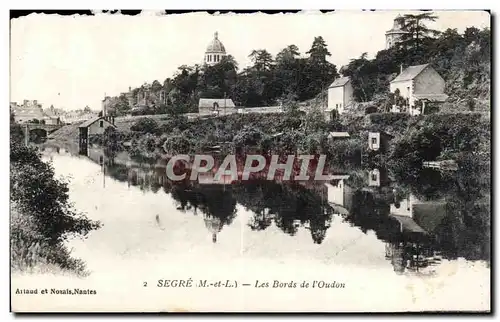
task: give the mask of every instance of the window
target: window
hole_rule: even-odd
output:
[[[372,143],[373,145],[377,144],[377,138],[373,137],[372,139]]]
[[[100,127],[103,128],[104,123],[102,119],[100,122]]]
[[[336,108],[338,109],[338,104],[336,104]]]
[[[376,173],[372,173],[371,178],[372,181],[377,181],[377,174]]]

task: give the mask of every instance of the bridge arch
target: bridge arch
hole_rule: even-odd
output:
[[[29,130],[29,140],[36,143],[39,143],[47,139],[48,133],[48,132],[46,129],[42,128],[35,128]]]
[[[49,133],[53,132],[63,126],[62,124],[55,124],[25,123],[23,127],[22,128],[24,133],[25,139],[25,143],[27,146],[29,142],[32,138],[32,136],[37,137],[47,137]]]

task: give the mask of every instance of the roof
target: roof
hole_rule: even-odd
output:
[[[421,65],[411,66],[403,70],[395,79],[391,81],[391,83],[396,82],[412,80],[413,79],[417,76],[425,69],[430,65],[428,64],[425,64]]]
[[[421,233],[426,234],[427,232],[412,219],[412,218],[391,213],[390,216],[395,219],[402,225],[403,229],[403,230],[408,231],[414,233]]]
[[[109,123],[114,126],[113,124],[112,124],[108,121],[102,117],[95,117],[88,120],[83,122],[83,123],[79,125],[79,128],[83,128],[87,127],[91,125],[97,121],[101,119]]]
[[[430,101],[434,101],[443,102],[448,98],[448,95],[444,94],[415,94],[413,95],[415,99],[426,99]]]
[[[220,53],[225,54],[226,52],[224,45],[221,42],[218,38],[218,32],[215,32],[214,37],[214,38],[208,46],[207,45],[206,53]]]
[[[380,134],[382,136],[393,137],[395,136],[387,132],[383,131],[370,131],[368,132],[369,136],[373,134]]]
[[[328,134],[328,138],[341,138],[350,137],[349,133],[347,132],[331,132]]]
[[[232,99],[216,99],[200,98],[199,103],[199,107],[204,108],[213,108],[216,102],[220,109],[221,108],[225,107],[230,108],[235,108],[235,105]]]
[[[350,79],[349,77],[342,77],[337,79],[328,87],[331,88],[343,86],[345,86]]]
[[[429,202],[427,203],[422,203],[413,205],[413,217],[416,222],[423,228],[429,232],[434,232],[439,224],[443,221],[447,214],[446,203],[442,202]]]

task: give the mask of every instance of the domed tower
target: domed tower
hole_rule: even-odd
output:
[[[218,32],[214,32],[214,38],[210,43],[207,48],[205,54],[205,63],[209,65],[214,65],[220,62],[222,58],[222,57],[226,56],[226,51],[224,46],[220,40],[218,38]]]
[[[392,47],[401,40],[402,36],[408,33],[407,31],[402,30],[404,24],[402,16],[398,14],[398,15],[394,20],[393,27],[385,33],[386,37],[386,49],[388,49]]]
[[[211,215],[205,214],[204,216],[204,220],[206,228],[212,233],[212,242],[215,243],[217,242],[217,234],[221,231],[223,227],[223,223],[222,223],[221,219]]]

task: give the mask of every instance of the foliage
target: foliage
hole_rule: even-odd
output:
[[[11,231],[12,263],[15,269],[24,269],[36,265],[51,264],[63,269],[72,270],[78,273],[84,273],[82,262],[71,258],[63,243],[69,236],[85,236],[91,231],[100,227],[100,223],[88,219],[82,214],[76,212],[72,207],[69,201],[67,183],[55,179],[54,171],[51,165],[42,161],[35,148],[24,146],[11,136],[10,155],[11,168],[10,179],[10,196],[12,216],[11,225]]]
[[[190,141],[185,137],[180,135],[172,136],[167,138],[162,144],[163,148],[166,153],[170,153],[172,155],[182,154],[186,154],[190,152],[191,150],[192,145]]]
[[[149,84],[145,83],[140,87],[132,89],[115,97],[110,97],[108,108],[111,114],[116,115],[133,114],[131,115],[168,114],[174,115],[190,112],[197,112],[198,103],[200,98],[221,98],[225,96],[232,99],[237,106],[250,107],[274,105],[283,97],[290,93],[295,95],[301,101],[315,97],[338,76],[337,70],[335,65],[327,61],[327,57],[331,55],[323,38],[319,36],[314,38],[311,48],[307,52],[308,58],[300,57],[300,52],[297,46],[292,44],[287,46],[274,57],[265,49],[252,50],[249,55],[252,65],[238,73],[238,64],[231,55],[222,58],[220,62],[214,65],[208,65],[180,66],[172,77],[166,79],[162,84],[156,80]]]
[[[402,17],[404,28],[408,33],[399,45],[388,49],[379,51],[373,59],[369,60],[365,53],[357,59],[353,59],[342,69],[344,76],[350,76],[353,87],[355,99],[360,102],[372,101],[377,95],[388,93],[389,83],[400,71],[401,67],[430,63],[446,81],[446,87],[445,92],[450,96],[449,101],[466,103],[467,98],[479,98],[481,105],[488,107],[490,94],[490,71],[491,33],[489,28],[481,30],[474,27],[467,28],[463,34],[459,34],[456,29],[449,29],[441,33],[425,27],[425,21],[438,19],[434,14],[428,12],[416,15],[409,15]],[[455,103],[453,109],[458,107]]]
[[[485,121],[480,114],[432,114],[425,116],[421,116],[415,119],[404,134],[399,136],[394,140],[390,158],[397,169],[419,169],[423,161],[431,161],[435,160],[444,152],[449,153],[451,152],[458,153],[478,151],[488,152],[483,150],[483,146],[488,146],[490,141],[490,134],[488,121]]]
[[[159,128],[158,124],[154,119],[145,117],[140,119],[132,125],[130,129],[134,131],[145,133],[157,133],[159,132]]]
[[[413,49],[417,53],[418,53],[423,44],[434,40],[434,37],[440,35],[439,31],[428,28],[425,24],[426,21],[432,22],[439,18],[431,12],[424,12],[417,14],[407,14],[400,18],[399,21],[403,27],[401,29],[407,32],[407,33],[403,35],[401,41],[398,45],[402,47],[406,50]]]
[[[244,129],[236,134],[233,139],[233,143],[236,148],[240,148],[248,146],[251,147],[260,145],[261,141],[263,140],[264,134],[259,130],[252,127],[245,127]]]

